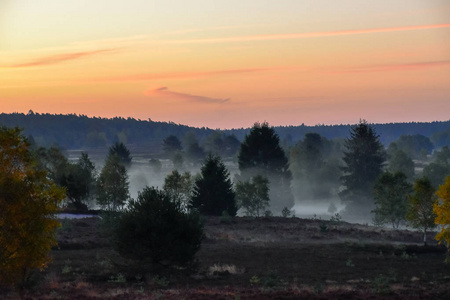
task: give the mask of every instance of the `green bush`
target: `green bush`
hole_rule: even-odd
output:
[[[188,213],[183,211],[178,201],[173,201],[169,195],[155,188],[146,187],[143,191],[139,193],[137,200],[130,201],[128,208],[123,212],[115,229],[115,245],[117,250],[122,256],[147,262],[154,264],[172,264],[181,266],[187,264],[193,260],[196,253],[199,249],[203,235],[203,225],[198,214],[194,212]]]

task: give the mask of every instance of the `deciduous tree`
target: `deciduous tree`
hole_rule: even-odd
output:
[[[54,215],[57,211],[58,205],[64,197],[64,190],[49,180],[44,170],[37,168],[37,162],[29,150],[29,145],[19,129],[9,129],[1,126],[0,131],[0,284],[14,284],[26,280],[32,269],[44,269],[50,261],[49,253],[52,246],[56,245],[54,231],[59,225]]]
[[[67,163],[66,170],[62,182],[62,186],[66,188],[66,195],[72,207],[79,210],[83,210],[87,209],[90,202],[94,197],[95,193],[96,177],[95,165],[89,158],[87,153],[82,152],[79,160],[75,163]]]
[[[193,189],[193,178],[189,172],[185,172],[184,174],[180,174],[177,170],[175,170],[165,178],[163,189],[174,201],[178,202],[181,208],[185,211],[187,211],[189,201],[192,197]]]
[[[244,208],[246,216],[253,216],[258,217],[268,209],[270,200],[269,195],[269,183],[268,179],[260,175],[257,175],[248,181],[240,182],[236,183],[236,197],[238,204],[238,206]]]
[[[450,263],[450,175],[446,179],[444,184],[440,186],[436,194],[438,197],[438,201],[434,205],[434,212],[436,215],[435,224],[439,225],[442,227],[440,232],[437,234],[436,239],[440,241],[440,243],[445,243],[449,251],[447,257],[446,261]]]
[[[180,140],[174,135],[170,135],[164,139],[163,142],[163,150],[167,156],[167,157],[171,157],[177,153],[178,152],[182,151],[182,146]]]
[[[414,180],[415,172],[415,166],[413,161],[406,153],[401,150],[396,150],[392,155],[389,160],[388,164],[388,168],[392,173],[401,172],[405,174],[408,179],[412,182]]]
[[[380,176],[374,187],[374,192],[375,208],[373,211],[375,214],[374,220],[376,224],[390,223],[393,228],[398,228],[406,219],[408,207],[408,196],[412,189],[412,185],[408,183],[405,175],[400,172],[393,174],[387,171]]]
[[[409,207],[408,211],[407,218],[409,222],[414,228],[418,228],[423,230],[424,234],[424,244],[428,243],[427,242],[427,230],[435,228],[437,226],[434,222],[436,218],[436,215],[433,211],[433,207],[437,199],[435,194],[435,190],[432,185],[428,178],[424,177],[415,181],[414,186],[414,193],[408,197],[409,199]]]
[[[127,171],[120,158],[116,155],[108,155],[106,162],[99,176],[97,186],[98,193],[97,194],[97,204],[106,209],[109,210],[115,211],[124,206],[129,199],[129,184]]]

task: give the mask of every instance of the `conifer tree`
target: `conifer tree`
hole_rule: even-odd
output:
[[[344,175],[340,178],[345,189],[339,194],[343,202],[347,205],[346,212],[356,212],[368,216],[373,206],[373,189],[375,182],[382,172],[386,156],[385,151],[374,128],[363,119],[359,124],[353,126],[350,132],[350,138],[346,140],[345,144],[346,150],[343,158],[345,165],[342,169]]]
[[[219,216],[225,213],[231,216],[235,216],[237,211],[235,196],[230,178],[230,174],[221,160],[220,157],[209,154],[201,168],[201,176],[195,183],[193,195],[191,201],[191,208],[195,208],[202,214]]]

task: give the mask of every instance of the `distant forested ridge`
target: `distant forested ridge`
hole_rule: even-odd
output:
[[[17,126],[24,129],[24,134],[31,137],[39,145],[45,146],[58,145],[67,149],[104,148],[118,141],[122,142],[133,147],[143,147],[160,152],[162,140],[171,134],[181,138],[188,132],[193,132],[201,142],[215,130],[207,128],[196,128],[169,122],[157,122],[150,120],[117,117],[113,118],[88,117],[84,115],[40,114],[31,111],[27,114],[20,113],[0,114],[0,125],[11,127]],[[375,124],[376,131],[380,136],[380,141],[386,146],[397,139],[402,135],[410,135],[419,134],[437,140],[439,145],[446,144],[445,140],[450,136],[450,121],[436,121],[434,122],[422,122]],[[290,126],[274,127],[277,134],[288,144],[294,144],[299,140],[303,139],[306,133],[315,132],[328,139],[341,138],[347,138],[351,125],[346,125],[342,125]],[[251,128],[226,130],[221,131],[226,134],[234,134],[241,142]]]
[[[153,147],[160,146],[162,140],[169,135],[182,136],[193,129],[199,138],[209,135],[213,130],[205,128],[194,128],[169,122],[155,122],[151,120],[139,120],[132,118],[125,118],[119,117],[111,118],[89,117],[82,115],[70,114],[66,115],[58,114],[41,114],[30,111],[28,114],[18,113],[5,114],[5,113],[0,114],[0,125],[11,127],[17,126],[24,129],[24,134],[32,138],[38,145],[45,146],[57,145],[67,149],[98,148],[104,148],[108,147],[113,143],[119,141],[132,146],[141,147]]]

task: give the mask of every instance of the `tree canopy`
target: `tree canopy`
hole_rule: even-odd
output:
[[[408,183],[405,175],[400,172],[394,174],[387,171],[382,174],[376,182],[374,188],[375,209],[372,211],[375,213],[374,220],[374,224],[379,224],[390,223],[393,228],[398,228],[406,219],[408,208],[408,196],[412,189],[412,185]]]
[[[170,135],[164,139],[163,142],[163,150],[168,157],[172,157],[175,154],[180,151],[182,151],[182,147],[181,142],[175,135]]]
[[[99,176],[97,186],[97,204],[104,208],[114,211],[124,207],[124,206],[130,197],[129,192],[129,184],[127,171],[120,158],[116,155],[108,155],[106,162]]]
[[[257,175],[261,175],[269,179],[270,185],[270,190],[269,194],[271,201],[270,207],[277,211],[281,211],[285,207],[289,208],[293,206],[294,202],[290,186],[292,177],[289,168],[288,160],[284,152],[279,143],[279,138],[274,129],[266,123],[255,123],[241,145],[240,151],[238,157],[238,162],[240,173],[239,181],[245,181]]]
[[[109,151],[108,155],[111,156],[117,156],[122,164],[126,167],[130,167],[132,160],[129,149],[121,142],[116,142],[116,143],[112,145],[109,149]]]
[[[258,217],[262,215],[269,207],[269,183],[268,179],[260,175],[257,175],[248,181],[240,182],[236,183],[236,196],[239,207],[244,209],[247,216],[253,216]]]
[[[189,202],[192,196],[193,190],[193,178],[189,172],[185,172],[184,174],[179,173],[177,170],[173,170],[170,174],[165,177],[163,189],[172,199],[174,201],[178,202],[181,208],[185,211],[187,211]]]
[[[29,144],[19,128],[9,129],[1,126],[0,131],[0,284],[13,284],[27,280],[31,270],[45,268],[50,260],[49,254],[51,247],[56,245],[54,231],[60,225],[53,216],[57,211],[58,205],[64,197],[64,189],[56,186],[52,181],[48,179],[46,171],[38,168],[37,163],[29,148]]]
[[[413,161],[404,151],[400,150],[396,150],[389,159],[388,165],[388,169],[393,173],[400,172],[404,173],[408,179],[412,181],[414,179],[415,173],[415,165]]]

